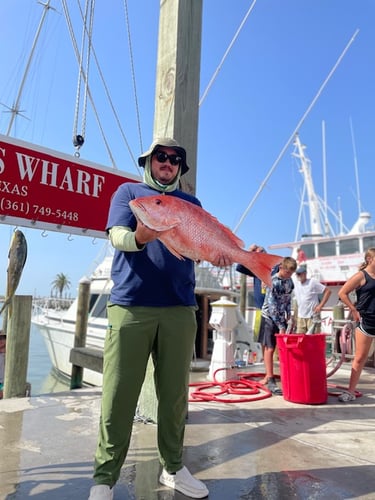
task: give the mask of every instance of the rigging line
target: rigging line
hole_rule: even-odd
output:
[[[77,136],[79,114],[80,104],[81,86],[83,70],[83,56],[85,43],[86,31],[85,29],[82,30],[81,45],[81,50],[79,53],[79,59],[78,63],[79,69],[78,74],[76,94],[76,100],[74,117],[73,128],[73,138]],[[86,4],[84,20],[84,26],[86,26],[87,20],[88,1],[86,1]]]
[[[344,56],[354,41],[359,32],[358,28],[354,33],[339,57],[326,78],[323,82],[318,91],[292,133],[284,146],[255,194],[233,231],[235,234],[244,220],[268,181],[289,146],[303,123],[318,99],[323,91],[328,82],[339,65]]]
[[[127,139],[117,112],[113,103],[109,89],[107,85],[98,59],[93,44],[91,48],[95,63],[102,83],[104,88],[105,94],[108,100],[111,110],[113,114],[121,135],[128,150],[129,154],[131,157],[132,161],[138,172],[141,176],[141,171],[139,167],[136,159],[132,152],[130,145]],[[80,13],[83,20],[83,13],[80,5],[79,7]]]
[[[224,64],[226,58],[234,44],[240,33],[248,17],[252,11],[255,5],[256,1],[257,0],[253,0],[253,2],[244,17],[231,42],[230,43],[221,60],[210,81],[207,86],[199,102],[199,107],[203,103],[210,89],[217,77],[219,72]]]
[[[130,29],[130,25],[128,11],[128,4],[127,0],[124,0],[124,7],[126,22],[128,38],[129,55],[130,61],[132,81],[134,94],[136,112],[138,133],[139,135],[140,147],[140,151],[143,151],[143,145],[141,128],[140,121],[140,115],[138,101],[138,97],[136,81],[135,72],[134,59],[133,55],[132,42]]]
[[[84,92],[84,97],[82,117],[82,135],[85,139],[86,126],[87,106],[87,100],[88,92],[87,92],[89,77],[90,59],[92,43],[91,44],[92,39],[93,27],[94,14],[95,6],[95,0],[91,0],[90,5],[91,5],[90,14],[90,21],[88,35],[88,40],[86,62],[86,78]],[[84,31],[86,31],[86,22],[84,25]]]
[[[80,133],[83,140],[85,138],[86,128],[87,104],[87,97],[88,93],[87,89],[88,85],[92,37],[95,2],[95,0],[86,0],[84,17],[83,22],[83,27],[81,43],[81,50],[79,60],[79,66],[77,86],[76,101],[75,113],[73,131],[73,137],[74,145],[78,148],[84,143],[76,142],[77,138],[78,118],[80,105],[81,91],[81,82],[84,80],[83,100],[82,111],[81,128]],[[87,45],[86,56],[86,64],[85,68],[86,75],[86,79],[82,78],[83,68],[83,62],[86,44]],[[89,22],[89,29],[87,29],[87,25]],[[86,43],[86,37],[88,41]]]
[[[92,97],[89,84],[87,82],[87,90],[88,94],[98,126],[102,136],[106,149],[111,161],[114,168],[118,168],[117,167],[110,148],[103,129],[95,104]],[[69,32],[70,34],[73,47],[78,63],[79,61],[79,53],[77,44],[75,36],[72,27],[71,19],[69,13],[66,2],[66,0],[62,0],[65,18],[67,23]],[[84,71],[82,71],[82,76],[85,81],[86,75]]]

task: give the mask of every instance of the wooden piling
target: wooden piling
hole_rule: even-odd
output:
[[[85,347],[86,341],[90,293],[90,280],[86,278],[82,278],[79,283],[79,288],[77,305],[76,324],[74,342],[74,347],[77,348]],[[81,388],[83,383],[83,367],[73,364],[72,369],[70,387],[72,389]]]
[[[5,366],[4,387],[3,398],[22,397],[28,396],[30,391],[26,381],[28,365],[31,320],[32,302],[32,296],[14,296],[12,306],[12,314],[8,321],[6,343],[6,355]]]

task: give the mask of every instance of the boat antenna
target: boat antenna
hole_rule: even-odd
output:
[[[358,28],[354,33],[339,57],[331,70],[325,80],[324,80],[317,93],[301,118],[284,146],[267,174],[264,180],[263,180],[253,198],[247,207],[233,231],[235,233],[236,233],[260,194],[263,190],[269,179],[283,156],[295,137],[298,131],[313,107],[342,60],[348,50],[354,41],[359,32]]]
[[[354,159],[355,176],[356,182],[357,201],[358,205],[358,214],[359,216],[362,210],[360,196],[359,178],[358,169],[357,157],[356,148],[353,128],[352,119],[350,116],[350,126],[352,143]]]
[[[324,209],[324,231],[325,235],[329,235],[329,227],[328,212],[327,205],[328,207],[327,196],[327,177],[326,154],[326,145],[325,122],[323,119],[322,124],[322,152],[323,174],[323,187],[324,199],[323,203]]]

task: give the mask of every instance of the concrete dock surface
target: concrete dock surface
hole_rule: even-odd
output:
[[[353,403],[338,403],[336,386],[348,386],[350,365],[341,368],[328,380],[330,394],[326,404],[313,405],[288,402],[281,395],[243,403],[190,402],[185,437],[185,464],[196,477],[204,481],[209,489],[210,500],[261,499],[375,499],[375,368],[365,368],[358,389],[364,394]],[[87,499],[92,482],[93,457],[97,434],[101,395],[101,388],[87,388],[35,397],[0,400],[0,499],[18,500],[32,498],[40,500]],[[114,489],[114,500],[181,500],[187,497],[158,484],[160,470],[156,444],[156,424],[137,421],[134,425],[131,447],[122,471],[120,480]],[[206,381],[207,372],[191,374],[194,380]]]

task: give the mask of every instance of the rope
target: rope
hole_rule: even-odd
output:
[[[83,78],[84,71],[83,66],[83,56],[86,42],[86,36],[87,30],[86,30],[88,14],[89,4],[89,0],[86,0],[85,6],[84,23],[83,21],[84,28],[82,31],[81,45],[81,49],[79,53],[78,62],[79,67],[77,84],[76,97],[74,118],[73,129],[73,143],[75,147],[79,149],[83,143],[85,134],[83,129],[81,135],[78,135],[78,123],[80,107],[81,87],[82,79],[85,83],[85,98],[87,95],[87,78]],[[71,28],[71,37],[73,32]],[[86,111],[84,108],[83,115]],[[85,100],[86,103],[86,97]]]
[[[116,168],[115,161],[110,149],[109,145],[107,140],[95,105],[91,93],[89,84],[87,82],[87,91],[93,110],[94,114],[108,154],[112,163],[113,167]],[[64,11],[65,16],[71,38],[72,43],[75,54],[78,61],[80,60],[78,48],[74,33],[72,28],[72,24],[68,9],[66,4],[66,0],[62,0]],[[84,70],[82,70],[82,78],[86,81],[87,77]],[[81,10],[81,14],[83,18],[83,16]]]
[[[139,138],[140,146],[140,151],[143,151],[143,145],[141,128],[140,123],[140,114],[138,102],[138,97],[136,81],[135,73],[134,60],[132,46],[132,42],[130,29],[130,25],[128,11],[128,4],[127,0],[124,0],[124,7],[128,39],[129,54],[130,60],[131,72],[133,88],[135,104],[137,121],[137,126]],[[130,147],[129,150],[130,153]]]
[[[87,78],[85,80],[84,95],[83,99],[82,124],[81,131],[82,129],[82,136],[85,137],[86,127],[87,107],[88,85],[89,73],[90,63],[90,59],[92,43],[93,22],[94,16],[95,0],[91,0],[90,18],[90,22],[88,34],[88,43],[86,61],[86,74]],[[86,31],[86,21],[84,24],[84,31]]]

